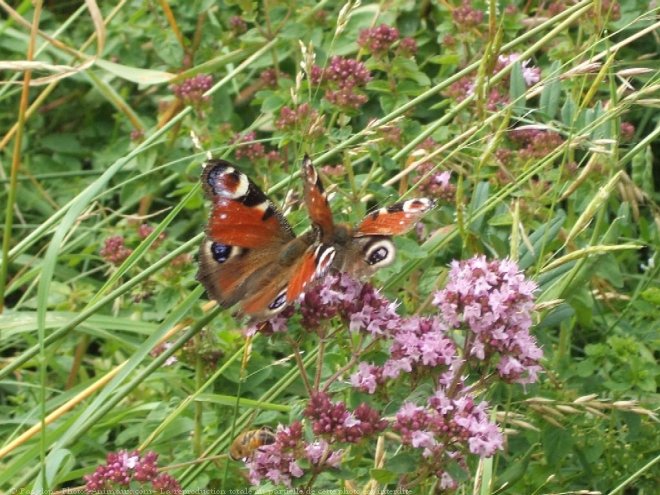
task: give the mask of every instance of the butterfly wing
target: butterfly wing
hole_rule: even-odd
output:
[[[307,245],[305,239],[300,238],[290,244],[280,256],[277,263],[257,276],[250,279],[245,283],[251,289],[241,304],[243,313],[251,317],[252,321],[259,321],[273,316],[295,301],[305,289],[308,283],[325,273],[330,266],[335,256],[335,251],[333,247],[320,244]]]
[[[206,163],[202,176],[202,185],[207,196],[214,203],[207,230],[208,236],[217,242],[246,249],[257,249],[275,245],[283,245],[296,237],[287,221],[268,198],[254,182],[238,170],[230,163],[223,160],[210,160]]]
[[[209,160],[205,165],[201,180],[206,195],[212,202],[212,210],[206,232],[207,236],[200,249],[198,278],[212,298],[222,307],[229,307],[240,302],[239,312],[257,320],[267,318],[282,310],[300,294],[307,283],[329,266],[327,260],[334,258],[334,248],[315,244],[311,238],[296,238],[289,224],[258,186],[232,164],[222,160]]]
[[[393,263],[396,251],[394,244],[391,239],[392,236],[404,234],[412,228],[428,211],[434,207],[434,202],[427,198],[416,198],[395,204],[375,211],[367,215],[352,233],[352,240],[342,260],[342,270],[351,272],[359,276],[370,275],[378,269]]]
[[[311,219],[316,228],[319,232],[320,237],[323,242],[332,242],[335,228],[332,213],[328,203],[327,196],[325,192],[319,176],[315,169],[309,156],[305,154],[302,165],[302,175],[304,187],[304,193],[305,203]]]
[[[382,235],[387,236],[400,235],[408,231],[429,211],[434,207],[435,202],[427,198],[416,198],[394,204],[388,207],[379,209],[367,215],[358,226],[354,235],[359,237],[373,235]]]

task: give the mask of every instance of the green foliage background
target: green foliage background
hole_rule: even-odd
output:
[[[570,1],[554,11],[550,2],[472,2],[484,15],[482,23],[465,30],[453,16],[461,3],[397,1],[356,5],[340,30],[336,25],[343,5],[336,2],[164,1],[101,2],[25,2],[0,8],[6,14],[0,25],[0,57],[5,61],[0,89],[0,195],[3,212],[0,335],[0,490],[78,487],[110,451],[138,448],[159,451],[161,461],[186,489],[246,487],[240,466],[222,456],[234,434],[250,424],[284,424],[299,416],[305,395],[287,341],[257,337],[245,363],[244,339],[229,312],[210,309],[196,280],[194,259],[208,215],[197,180],[206,152],[233,159],[280,204],[288,191],[301,191],[296,172],[303,152],[311,153],[317,165],[341,165],[350,172],[338,181],[334,211],[350,222],[360,218],[369,204],[385,204],[412,193],[426,178],[416,172],[398,175],[418,158],[420,144],[432,136],[434,171],[450,170],[457,193],[424,220],[430,236],[421,244],[411,236],[398,240],[399,256],[394,267],[380,272],[375,282],[413,314],[444,280],[449,262],[485,252],[490,258],[512,256],[540,286],[537,336],[545,350],[545,373],[539,383],[523,389],[499,387],[485,392],[508,435],[507,449],[491,460],[476,462],[460,493],[552,493],[591,490],[612,493],[654,493],[658,482],[657,399],[660,316],[658,170],[658,9],[649,2]],[[374,76],[364,90],[369,102],[352,112],[336,108],[297,75],[304,61],[300,43],[316,53],[316,64],[324,66],[332,56],[361,57]],[[372,57],[356,44],[360,30],[385,22],[417,42],[416,56]],[[525,125],[559,132],[562,143],[542,157],[524,158],[509,138],[509,130]],[[383,487],[399,473],[392,465],[373,472],[373,446],[351,454],[346,475],[360,488],[373,478]],[[281,129],[276,125],[282,106],[294,106],[294,96],[324,116],[324,132],[311,137],[305,128]],[[184,102],[174,96],[171,87],[201,73],[214,76],[208,102]],[[267,151],[279,151],[280,160],[237,158],[236,134],[254,130]],[[526,87],[520,62],[492,75],[497,55],[516,52],[542,70],[539,85]],[[109,236],[121,236],[132,254],[112,265],[100,252]],[[349,357],[338,347],[324,357],[324,373],[333,374]],[[473,77],[473,90],[457,99],[450,87],[466,77]],[[264,87],[259,74],[277,65],[280,75],[274,87]],[[303,210],[288,217],[299,233],[309,224]],[[313,363],[318,350],[313,342],[303,342],[304,362]],[[489,109],[487,96],[497,87],[506,100]],[[149,354],[165,338],[173,345],[156,357]],[[145,238],[137,229],[145,222],[155,229]],[[398,141],[385,139],[393,126],[401,132]],[[633,134],[622,134],[622,121],[634,124]],[[420,493],[432,493],[434,481],[419,486]],[[245,32],[230,21],[236,15],[245,22]],[[340,488],[341,482],[324,478],[325,487]],[[195,147],[190,131],[198,137],[204,150]],[[514,156],[500,162],[500,149]],[[177,364],[163,365],[174,354]]]

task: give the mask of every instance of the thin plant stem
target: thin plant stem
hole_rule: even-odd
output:
[[[311,398],[314,390],[309,381],[306,368],[303,363],[300,352],[299,344],[293,339],[287,335],[286,339],[292,347],[294,358],[299,369],[301,378],[308,394]]]

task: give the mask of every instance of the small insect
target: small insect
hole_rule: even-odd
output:
[[[258,449],[263,446],[273,444],[276,439],[275,432],[269,427],[264,427],[257,429],[244,431],[234,439],[229,449],[229,455],[233,460],[250,459]]]

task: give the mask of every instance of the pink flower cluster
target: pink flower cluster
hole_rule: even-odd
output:
[[[172,347],[173,344],[170,342],[163,342],[153,348],[150,352],[150,356],[155,358],[157,357],[167,350]],[[176,363],[178,360],[176,356],[172,355],[167,358],[163,364],[163,366],[170,366]]]
[[[464,31],[476,27],[483,21],[484,15],[482,11],[473,8],[470,0],[464,0],[461,5],[452,12],[452,16],[459,29]]]
[[[389,351],[390,357],[382,366],[361,362],[358,367],[358,371],[351,376],[350,381],[353,386],[365,392],[372,394],[376,391],[377,386],[399,377],[402,373],[408,374],[452,364],[456,356],[456,347],[454,341],[447,336],[445,324],[438,318],[413,316],[401,319],[398,327],[390,332],[391,346]]]
[[[144,130],[140,129],[132,129],[130,133],[130,137],[131,141],[138,142],[142,141],[143,140],[145,135]]]
[[[274,483],[291,487],[293,478],[300,478],[305,474],[299,462],[304,460],[310,463],[312,471],[317,472],[331,468],[338,468],[341,462],[342,450],[331,450],[329,444],[324,440],[318,440],[311,442],[303,441],[303,433],[302,424],[296,421],[287,427],[282,426],[278,427],[275,443],[260,447],[251,458],[246,461],[249,471],[250,482],[255,485],[266,479]]]
[[[359,406],[352,412],[348,410],[344,402],[332,402],[327,394],[323,392],[318,392],[311,397],[303,415],[311,420],[313,432],[317,435],[326,437],[328,440],[351,443],[358,443],[363,439],[374,435],[384,430],[388,425],[387,421],[383,420],[378,412],[364,403]]]
[[[432,197],[439,198],[450,203],[454,200],[456,189],[454,185],[450,183],[451,173],[448,171],[436,171],[436,164],[430,160],[424,162],[418,166],[416,171],[418,180],[428,174],[430,174],[419,184],[418,189],[424,194]],[[437,143],[432,137],[428,137],[417,146],[416,150],[424,151],[425,153],[429,153],[437,147]]]
[[[328,66],[325,70],[323,75],[323,79],[334,82],[340,89],[350,89],[363,86],[372,79],[369,71],[363,63],[355,59],[350,59],[337,56],[333,56]]]
[[[424,449],[424,457],[430,457],[440,449],[461,448],[466,439],[470,452],[481,457],[490,457],[503,446],[503,437],[496,424],[488,420],[488,402],[482,402],[477,405],[469,394],[463,395],[456,399],[449,398],[443,389],[439,388],[428,400],[427,407],[421,407],[409,402],[405,403],[397,413],[393,429],[401,434],[403,443],[412,447]]]
[[[523,78],[528,87],[540,82],[541,71],[539,67],[529,65],[532,61],[529,59],[521,62],[521,66]],[[516,53],[514,53],[507,55],[499,55],[495,66],[494,73],[497,73],[520,59],[520,54]]]
[[[620,126],[620,130],[621,138],[626,141],[630,141],[634,138],[635,132],[635,127],[631,122],[623,121]]]
[[[509,132],[509,137],[512,141],[520,146],[519,156],[524,159],[542,158],[554,152],[565,141],[557,132],[541,129],[516,129]]]
[[[358,45],[365,49],[370,53],[376,56],[382,55],[389,51],[392,46],[399,38],[399,31],[394,27],[389,26],[385,24],[381,24],[380,26],[364,29],[360,31],[358,39]]]
[[[454,200],[456,191],[456,187],[450,183],[451,173],[450,171],[438,171],[430,174],[418,187],[420,191],[426,195],[442,199],[445,201],[450,202]],[[435,165],[431,162],[426,162],[418,167],[417,172],[419,176],[424,176],[432,170],[435,169]]]
[[[340,177],[346,174],[346,170],[344,165],[340,163],[341,164],[330,165],[326,165],[321,168],[324,175],[332,177]]]
[[[250,160],[256,160],[264,157],[266,153],[264,145],[260,142],[256,142],[257,136],[255,131],[251,131],[241,135],[236,135],[232,141],[232,143],[238,143],[235,153],[236,159],[246,158]]]
[[[487,96],[486,107],[489,111],[493,111],[508,102],[509,77],[504,77],[495,87],[491,87]],[[475,89],[475,76],[469,75],[460,79],[451,85],[444,94],[459,101],[463,100],[474,93]],[[540,81],[541,73],[540,68],[531,65],[531,60],[526,60],[521,62],[522,73],[525,83],[528,87],[533,85]],[[494,75],[520,59],[520,55],[516,53],[505,55],[499,55],[493,71]]]
[[[409,373],[418,367],[436,367],[442,365],[449,365],[456,354],[456,348],[453,340],[446,336],[446,327],[439,318],[421,317],[411,317],[402,320],[400,327],[396,329],[392,338],[392,344],[390,350],[390,358],[383,367],[383,376],[387,378],[397,378],[401,372]]]
[[[141,223],[138,227],[137,231],[138,237],[142,240],[146,239],[154,230],[154,227],[150,225],[145,223]],[[162,243],[166,237],[166,232],[161,232],[151,245],[150,249],[154,249],[158,247]]]
[[[391,124],[389,125],[381,126],[377,129],[377,133],[379,137],[385,145],[399,145],[402,140],[402,128],[395,124]],[[377,121],[374,118],[370,123]]]
[[[323,281],[307,291],[303,296],[300,309],[303,316],[303,326],[310,329],[317,328],[322,321],[338,316],[347,321],[351,331],[357,331],[366,332],[374,336],[385,335],[397,327],[399,323],[399,317],[396,311],[396,303],[391,302],[369,284],[362,284],[346,274],[329,274]]]
[[[205,104],[209,101],[208,97],[202,95],[211,88],[213,84],[213,78],[211,75],[199,74],[191,78],[184,80],[180,85],[172,85],[171,88],[175,95],[186,104],[195,105]]]
[[[390,428],[401,435],[403,445],[419,451],[421,472],[434,473],[444,489],[455,488],[459,484],[446,470],[450,462],[467,470],[467,454],[490,457],[503,446],[503,437],[496,424],[489,420],[488,403],[476,401],[475,388],[467,381],[473,373],[483,374],[491,366],[497,370],[497,377],[505,381],[526,384],[537,380],[542,352],[530,332],[535,284],[526,279],[515,263],[509,260],[487,261],[483,255],[468,260],[452,263],[446,287],[434,294],[433,303],[439,310],[438,315],[401,317],[396,312],[396,306],[367,284],[361,284],[345,274],[333,274],[304,294],[301,303],[303,325],[313,329],[326,319],[340,316],[351,329],[367,333],[384,348],[389,344],[388,356],[384,363],[360,362],[350,378],[351,386],[365,392],[390,397],[395,380],[405,377],[407,389],[431,378],[435,392],[421,405],[408,401],[400,407],[393,420],[384,420],[379,412],[364,403],[352,411],[341,401],[333,401],[325,391],[312,394],[304,413],[315,435],[324,442],[338,442],[355,443]],[[264,459],[260,476],[252,477],[257,481],[270,474],[269,480],[286,484],[303,473],[295,461],[301,458],[280,447],[271,447],[277,454],[269,465]],[[286,319],[280,316],[269,324],[281,331],[286,329]],[[465,336],[460,349],[451,334],[461,329]],[[300,439],[293,442],[299,452],[310,450],[300,448]],[[325,443],[318,450],[330,449]],[[484,376],[476,383],[484,384]]]
[[[304,103],[294,108],[284,107],[280,110],[280,116],[275,125],[276,128],[282,130],[302,130],[304,134],[310,137],[318,137],[323,135],[325,131],[323,124],[319,120],[319,112],[307,103]]]
[[[232,16],[229,20],[230,29],[235,35],[241,34],[247,31],[247,24],[244,19],[239,16]]]
[[[515,263],[510,260],[487,261],[484,255],[464,261],[454,261],[449,272],[449,282],[445,288],[434,295],[433,304],[438,307],[445,322],[452,328],[466,328],[471,332],[468,356],[487,361],[499,353],[498,374],[505,380],[518,383],[532,383],[536,381],[542,352],[535,339],[529,332],[532,323],[531,312],[534,308],[533,295],[537,285],[526,279]]]
[[[276,68],[270,68],[261,72],[259,77],[264,86],[270,88],[276,88],[278,80],[278,74]]]
[[[442,481],[450,486],[456,483],[445,470],[447,465],[452,461],[465,466],[465,450],[481,457],[489,457],[503,447],[503,437],[496,424],[488,419],[488,404],[484,402],[476,404],[474,399],[469,393],[461,392],[457,398],[450,398],[442,386],[428,399],[426,407],[409,402],[404,403],[397,413],[393,427],[401,436],[403,444],[422,450],[422,463]]]
[[[115,265],[119,265],[132,254],[132,249],[125,246],[125,240],[123,236],[118,235],[107,238],[104,242],[104,245],[99,254],[107,261]]]
[[[407,56],[414,56],[416,53],[418,48],[417,43],[415,39],[411,37],[406,37],[401,40],[399,47],[399,51],[402,55]]]
[[[360,92],[359,88],[363,87],[371,80],[371,76],[368,70],[364,64],[358,60],[345,58],[338,56],[333,56],[328,65],[324,70],[317,66],[313,66],[310,76],[312,84],[320,84],[325,81],[330,87],[326,90],[325,97],[332,104],[345,109],[354,109],[358,108],[368,100],[367,96]]]
[[[361,93],[356,92],[350,89],[341,89],[337,90],[328,90],[325,95],[327,101],[336,106],[347,110],[359,108],[368,101],[367,96]]]
[[[133,482],[140,483],[146,490],[150,486],[154,492],[173,495],[180,495],[182,491],[179,482],[167,473],[158,474],[157,459],[158,455],[153,452],[148,452],[144,456],[140,456],[137,450],[130,452],[121,449],[118,453],[107,453],[106,464],[98,466],[92,474],[84,477],[86,483],[85,488],[87,493],[91,494],[98,493],[108,493],[114,490],[125,489]]]

